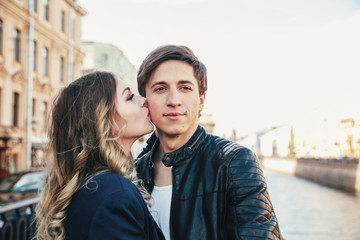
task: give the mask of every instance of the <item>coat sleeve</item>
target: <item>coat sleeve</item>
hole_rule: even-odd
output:
[[[250,150],[245,148],[238,152],[231,161],[229,168],[227,198],[228,198],[227,211],[227,233],[230,235],[228,239],[282,239],[278,223],[267,189],[266,181],[259,163],[254,153]]]
[[[145,231],[146,216],[137,197],[135,197],[133,193],[126,194],[122,193],[115,193],[107,197],[98,208],[90,226],[89,235],[89,240],[102,239],[122,240],[129,239],[140,240],[147,239],[147,234]]]

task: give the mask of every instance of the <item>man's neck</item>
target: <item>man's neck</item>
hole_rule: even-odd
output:
[[[160,146],[159,146],[162,150],[163,153],[166,153],[176,151],[187,143],[193,135],[197,129],[198,125],[195,125],[191,130],[186,133],[178,135],[169,135],[160,131],[158,133],[158,137],[160,141]]]

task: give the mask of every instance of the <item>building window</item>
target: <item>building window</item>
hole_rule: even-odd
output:
[[[108,55],[103,53],[102,55],[101,53],[100,60],[100,65],[104,67],[106,67],[108,64]]]
[[[46,20],[49,20],[49,0],[44,0],[44,16]]]
[[[60,60],[60,81],[63,82],[64,82],[65,78],[64,80],[65,72],[65,62],[64,57],[61,57]]]
[[[15,43],[14,41],[15,46],[14,51],[15,49],[14,55],[15,53],[15,60],[18,62],[20,62],[20,31],[17,29],[16,28],[14,32],[15,38]]]
[[[15,92],[14,91],[13,98],[13,126],[18,126],[19,109],[19,94]]]
[[[45,47],[44,47],[42,52],[43,66],[43,75],[47,76],[48,74],[48,49]]]
[[[0,20],[0,54],[2,54],[3,53],[2,48],[3,50],[2,44],[3,46],[3,23],[1,19]]]
[[[37,12],[37,0],[33,0],[34,8],[34,12]]]
[[[36,113],[35,110],[36,112],[36,101],[34,97],[32,100],[32,116],[34,117]]]
[[[65,33],[65,13],[63,10],[61,13],[61,31]]]
[[[36,71],[37,63],[37,42],[35,41],[32,43],[34,44],[33,55],[33,70]]]
[[[47,102],[43,102],[43,110],[42,108],[43,112],[43,130],[46,130],[47,126]]]
[[[34,97],[32,100],[32,119],[31,119],[32,121],[31,126],[32,124],[32,129],[36,129],[37,125],[37,121],[36,110],[37,109],[36,106],[36,101]]]

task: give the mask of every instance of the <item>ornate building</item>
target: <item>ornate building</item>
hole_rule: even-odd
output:
[[[75,78],[81,75],[81,67],[83,56],[81,49],[81,17],[85,15],[85,11],[72,0],[0,0],[0,7],[0,174],[6,174],[10,172],[19,171],[39,165],[44,159],[45,154],[43,150],[47,142],[47,131],[48,114],[54,97],[60,88],[66,85]]]

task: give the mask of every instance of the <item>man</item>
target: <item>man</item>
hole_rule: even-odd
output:
[[[184,46],[167,45],[156,49],[148,55],[141,65],[138,75],[138,88],[141,95],[147,98],[151,118],[156,127],[156,134],[150,138],[150,145],[136,161],[136,166],[139,178],[143,180],[145,188],[152,194],[152,200],[150,210],[167,239],[179,239],[184,240],[203,239],[282,239],[277,221],[267,190],[267,185],[258,161],[254,153],[250,150],[225,139],[208,134],[199,124],[198,119],[204,104],[207,87],[207,77],[206,68],[196,57],[190,49]]]

